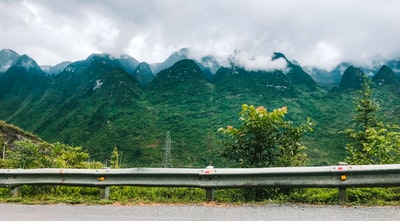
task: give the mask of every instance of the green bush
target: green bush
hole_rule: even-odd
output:
[[[137,187],[125,186],[123,187],[111,187],[110,199],[113,200],[123,202],[144,202],[167,203],[196,203],[205,201],[205,191],[201,189],[195,188],[177,188],[155,187]]]

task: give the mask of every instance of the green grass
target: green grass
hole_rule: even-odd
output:
[[[171,188],[149,187],[132,187],[128,186],[118,187],[111,187],[110,192],[110,198],[107,200],[100,199],[100,192],[98,188],[93,188],[57,186],[47,186],[41,187],[23,186],[20,191],[20,197],[10,197],[8,188],[0,188],[0,202],[5,203],[40,204],[55,204],[59,203],[74,204],[94,204],[98,205],[109,204],[120,204],[124,205],[141,204],[202,204],[207,202],[205,195],[205,190],[197,188]],[[265,189],[263,199],[256,200],[251,196],[255,192],[247,189],[217,189],[215,192],[215,199],[214,203],[239,205],[244,204],[285,204],[289,203],[298,204],[329,205],[338,205],[338,190],[330,188],[305,188],[279,191],[276,189]],[[400,205],[400,188],[347,188],[347,205],[365,205],[369,206],[394,205]]]

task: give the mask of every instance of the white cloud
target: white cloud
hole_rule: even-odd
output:
[[[341,53],[336,46],[328,43],[324,41],[319,41],[321,42],[317,42],[307,55],[305,56],[303,60],[302,65],[307,66],[323,66],[328,70],[334,69],[336,65],[342,61],[342,55]]]
[[[287,62],[283,59],[277,59],[273,60],[272,61],[271,56],[262,56],[264,55],[255,56],[249,55],[245,53],[239,51],[235,51],[231,56],[230,60],[240,67],[244,67],[245,69],[250,71],[265,70],[267,71],[272,70],[278,69],[279,70],[285,70],[287,67]]]
[[[10,48],[20,53],[25,53],[36,59],[39,64],[53,64],[66,60],[77,60],[86,58],[89,54],[102,52],[119,53],[125,52],[141,61],[156,62],[162,61],[171,53],[183,47],[191,48],[198,53],[215,55],[219,57],[228,57],[236,48],[248,57],[255,57],[244,62],[252,67],[266,64],[273,51],[280,51],[304,65],[314,65],[329,69],[341,61],[350,61],[359,64],[369,64],[375,57],[385,58],[400,57],[400,47],[397,42],[400,37],[400,29],[396,29],[400,16],[400,1],[392,0],[379,1],[375,0],[356,1],[340,0],[222,0],[168,0],[162,1],[152,0],[122,1],[106,0],[101,1],[61,0],[57,1],[49,0],[1,0],[0,5],[0,32],[2,36],[0,48]]]

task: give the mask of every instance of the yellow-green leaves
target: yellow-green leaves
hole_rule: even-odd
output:
[[[300,142],[300,138],[304,132],[311,131],[312,124],[308,119],[307,123],[296,127],[292,122],[284,119],[288,111],[286,107],[275,109],[269,112],[264,106],[256,107],[252,105],[243,104],[239,119],[242,123],[240,127],[236,128],[232,126],[228,126],[225,128],[219,128],[218,131],[226,136],[227,138],[219,141],[225,145],[222,155],[231,161],[242,167],[259,167],[282,166],[295,166],[303,164],[306,158],[306,154],[302,151],[306,149]]]

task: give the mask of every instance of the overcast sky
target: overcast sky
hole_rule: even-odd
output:
[[[282,52],[290,59],[296,60],[303,65],[310,65],[330,69],[342,61],[350,61],[360,65],[365,65],[376,59],[400,58],[400,1],[396,0],[96,0],[0,0],[0,49],[7,48],[15,50],[18,54],[27,54],[32,57],[41,65],[53,65],[65,60],[74,61],[84,59],[92,53],[108,52],[115,54],[126,53],[139,60],[151,63],[163,61],[173,52],[185,47],[190,48],[194,55],[212,54],[222,58],[232,54],[235,49],[240,51],[242,55],[255,60],[269,58],[274,51]]]

